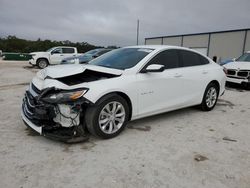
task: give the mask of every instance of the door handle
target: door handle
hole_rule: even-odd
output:
[[[175,78],[179,78],[183,76],[180,74],[175,74],[174,76]]]
[[[65,55],[61,55],[59,56],[63,56]]]
[[[207,74],[209,72],[204,70],[203,69],[202,74]]]

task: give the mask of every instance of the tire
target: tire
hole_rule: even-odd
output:
[[[38,59],[37,64],[37,66],[41,69],[46,68],[48,65],[49,64],[47,60],[45,59]]]
[[[200,105],[201,110],[204,111],[211,111],[215,106],[217,102],[219,93],[219,87],[214,83],[209,83],[204,93],[202,103]]]
[[[129,115],[129,107],[125,99],[118,95],[114,94],[110,94],[110,95],[105,96],[98,101],[94,106],[90,107],[86,110],[85,117],[86,125],[89,132],[95,136],[105,139],[107,139],[115,137],[120,134],[125,127],[128,121]],[[117,113],[114,113],[113,109],[117,109]],[[110,113],[107,111],[110,110]]]

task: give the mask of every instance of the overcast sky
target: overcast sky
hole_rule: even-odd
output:
[[[116,45],[120,46],[133,45],[136,43],[136,23],[138,18],[140,21],[140,44],[144,44],[144,38],[147,37],[203,32],[244,28],[250,27],[250,0],[0,0],[0,36],[15,35],[18,37],[28,39],[35,39],[68,40],[81,42],[85,41],[92,44],[99,45]]]

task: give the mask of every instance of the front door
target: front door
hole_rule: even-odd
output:
[[[162,72],[157,72],[139,73],[137,74],[138,94],[138,99],[139,105],[138,112],[138,116],[144,116],[159,113],[165,111],[174,109],[179,107],[180,103],[183,99],[182,86],[182,76],[179,69],[179,58],[177,50],[166,50],[159,53],[152,59],[149,62],[143,69],[145,69],[148,65],[153,64],[160,64],[165,66],[165,70]],[[140,72],[144,72],[143,70]]]
[[[62,51],[62,48],[58,48],[54,49],[51,53],[50,58],[50,63],[53,64],[59,64],[61,62],[64,57],[64,55]]]

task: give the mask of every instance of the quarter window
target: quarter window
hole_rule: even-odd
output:
[[[194,66],[207,64],[210,62],[207,59],[200,55],[196,53],[189,51],[183,50],[181,50],[179,51],[182,62],[182,67]]]
[[[175,68],[179,67],[179,59],[177,50],[167,50],[162,52],[161,52],[154,57],[149,63],[148,65],[153,64],[160,64],[165,66],[165,69]]]
[[[64,54],[69,54],[74,53],[74,48],[63,48],[62,50]]]
[[[200,55],[197,55],[200,57],[200,61],[201,65],[209,64],[208,58],[207,60],[205,57],[204,57]]]

